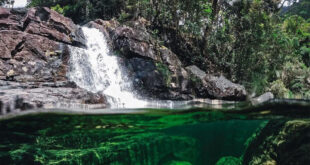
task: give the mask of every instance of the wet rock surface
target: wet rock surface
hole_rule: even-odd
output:
[[[33,82],[23,83],[6,81],[0,80],[0,114],[4,115],[10,113],[17,113],[24,110],[42,108],[48,109],[53,108],[69,108],[73,107],[78,108],[82,108],[84,104],[101,104],[101,107],[105,108],[105,98],[101,95],[88,92],[83,89],[76,87],[74,83],[66,82],[42,82],[44,83]]]
[[[309,155],[310,151],[310,119],[294,119],[296,120],[284,121],[277,121],[279,120],[270,121],[267,125],[255,139],[251,143],[244,155],[243,164],[248,165],[255,165],[268,164],[273,165],[277,164],[286,165],[297,165],[310,164],[310,159]]]
[[[109,21],[97,20],[88,23],[87,26],[96,28],[103,32],[109,41],[108,41],[114,49],[115,53],[120,55],[122,57],[127,70],[134,81],[134,85],[144,96],[162,99],[180,100],[189,99],[195,97],[189,88],[189,77],[187,72],[176,54],[169,49],[163,46],[160,46],[159,42],[149,34],[145,27],[146,21],[142,19],[139,20],[128,22],[123,25],[114,20]]]
[[[48,8],[12,9],[0,8],[0,82],[0,97],[1,105],[0,109],[2,114],[35,108],[53,107],[56,103],[63,102],[77,103],[82,104],[87,102],[92,103],[104,103],[103,99],[97,99],[97,94],[92,94],[71,84],[67,78],[68,62],[70,55],[68,50],[68,46],[85,47],[85,38],[79,27],[73,23],[71,19],[67,18]]]

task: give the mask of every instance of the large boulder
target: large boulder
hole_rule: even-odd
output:
[[[185,68],[189,71],[187,72],[190,73],[191,81],[194,87],[196,93],[199,97],[203,97],[219,99],[228,100],[245,100],[247,95],[247,93],[245,89],[242,85],[236,84],[227,79],[223,76],[219,76],[209,75],[207,74],[196,66],[189,66]]]
[[[248,165],[298,165],[303,165],[310,164],[310,155],[309,157],[310,149],[310,120],[306,119],[299,119],[301,120],[294,119],[296,120],[285,121],[273,120],[275,121],[270,121],[267,125],[260,133],[251,143],[247,149],[243,158],[243,164]]]
[[[204,79],[205,81],[205,88],[207,89],[208,93],[210,96],[218,99],[231,100],[245,100],[247,95],[245,88],[242,85],[236,84],[227,79],[223,76],[217,76],[209,75]]]

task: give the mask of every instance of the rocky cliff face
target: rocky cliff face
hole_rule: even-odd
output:
[[[146,30],[143,20],[126,23],[129,25],[122,25],[114,20],[108,21],[96,20],[87,24],[88,27],[96,28],[103,32],[107,38],[111,46],[116,53],[120,54],[123,60],[123,63],[134,81],[135,88],[139,89],[140,93],[148,97],[151,97],[163,99],[188,99],[195,96],[190,96],[190,93],[188,89],[188,75],[182,64],[176,55],[170,50],[163,46],[159,45],[158,41],[153,38]]]
[[[122,58],[127,70],[131,73],[135,86],[140,92],[148,97],[175,100],[197,98],[195,97],[210,98],[232,100],[245,100],[246,96],[246,92],[243,86],[231,82],[222,76],[218,76],[208,75],[197,67],[189,67],[185,69],[185,67],[181,62],[176,54],[166,47],[162,45],[148,33],[146,27],[147,21],[143,19],[135,21],[127,22],[126,25],[122,25],[118,22],[114,20],[109,21],[97,20],[91,22],[87,24],[88,27],[97,28],[106,35],[110,45]],[[195,75],[197,70],[202,72],[203,76]],[[198,81],[202,83],[197,83]]]
[[[0,109],[1,114],[39,107],[53,107],[60,102],[78,104],[105,104],[104,96],[88,92],[78,87],[67,79],[68,62],[70,55],[68,46],[85,48],[85,38],[80,27],[74,24],[71,19],[67,18],[48,8],[11,9],[0,8],[0,90]],[[198,97],[204,97],[220,99],[239,100],[245,100],[246,93],[243,87],[232,83],[228,80],[222,77],[217,77],[210,75],[206,75],[203,77],[198,77],[199,82],[204,82],[197,85],[197,77],[192,69],[186,69],[179,59],[177,55],[163,45],[149,33],[145,28],[147,21],[142,19],[121,24],[114,20],[107,21],[99,20],[92,21],[85,25],[86,26],[99,29],[105,36],[113,52],[120,57],[121,63],[125,71],[129,73],[130,77],[134,82],[134,87],[138,90],[141,95],[158,99],[183,100]]]
[[[84,47],[84,38],[78,26],[74,24],[71,20],[47,8],[15,9],[10,10],[4,8],[0,8],[0,92],[0,113],[4,114],[32,108],[43,108],[52,107],[60,102],[76,104],[81,104],[89,102],[103,103],[103,97],[99,95],[90,93],[82,89],[76,87],[73,83],[69,82],[66,75],[67,69],[67,63],[70,55],[67,49],[68,45],[73,46]],[[98,100],[96,101],[92,100],[95,96]]]

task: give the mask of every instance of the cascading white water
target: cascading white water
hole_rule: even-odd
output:
[[[132,87],[132,83],[129,80],[126,74],[121,71],[118,61],[117,57],[110,52],[108,46],[107,42],[103,34],[97,29],[92,28],[82,27],[82,30],[84,34],[86,39],[87,49],[83,49],[74,47],[70,47],[70,51],[71,55],[69,63],[70,63],[70,72],[68,73],[69,79],[75,82],[78,86],[87,90],[95,93],[99,92],[103,92],[105,96],[107,96],[108,101],[111,105],[112,108],[141,108],[146,106],[147,101],[142,100],[137,98],[135,93]]]

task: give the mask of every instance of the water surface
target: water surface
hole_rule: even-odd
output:
[[[310,118],[304,115],[308,110],[307,106],[291,108],[285,108],[280,111],[276,107],[282,107],[279,105],[270,106],[265,105],[260,107],[244,109],[224,109],[194,108],[183,110],[151,109],[137,109],[131,113],[104,114],[100,113],[96,114],[86,114],[59,112],[44,112],[19,116],[0,120],[0,161],[6,164],[183,164],[212,165],[226,157],[233,157],[240,161],[247,147],[251,141],[267,123],[270,120],[288,120],[298,118]]]

